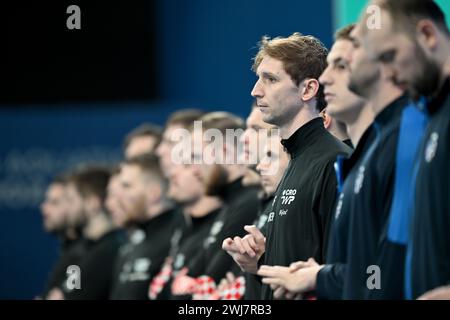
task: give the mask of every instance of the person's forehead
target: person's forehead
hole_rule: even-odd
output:
[[[284,71],[283,62],[268,55],[265,55],[262,60],[257,69],[257,74],[261,74],[265,72],[277,74],[282,74]]]
[[[108,189],[115,188],[119,186],[120,186],[120,174],[117,174],[113,176],[109,179],[108,185]]]
[[[174,131],[178,129],[180,129],[183,127],[179,124],[172,124],[174,125],[170,125],[164,130],[163,135],[166,139],[170,139]]]
[[[51,186],[47,191],[47,197],[50,198],[55,198],[60,197],[64,195],[64,191],[66,191],[60,186]]]
[[[360,40],[360,39],[362,35],[363,30],[361,24],[362,23],[359,23],[355,25],[355,27],[351,31],[349,35],[351,39]]]
[[[51,191],[51,190],[54,191],[64,191],[65,189],[65,185],[64,185],[60,183],[53,183],[49,186],[48,190]]]
[[[368,19],[375,19],[372,17],[365,15],[363,20],[359,23],[355,29],[355,36],[362,38],[366,38],[374,41],[378,41],[385,40],[389,38],[396,33],[393,27],[393,21],[391,15],[385,10],[381,8],[379,18],[380,19],[379,24],[374,24]]]
[[[348,61],[349,60],[352,49],[352,43],[348,40],[337,40],[332,47],[328,55],[327,60],[329,64],[330,64],[339,59],[344,59],[342,60]]]
[[[144,136],[138,136],[132,139],[130,146],[131,145],[138,145],[149,144],[154,142],[155,138],[154,136],[146,135]]]
[[[377,47],[376,42],[372,41],[365,36],[367,35],[363,32],[363,28],[360,24],[351,32],[350,37],[359,43],[358,47],[352,49],[356,52],[357,50],[361,56],[362,53],[365,57],[369,54],[368,49],[372,49],[373,51],[373,48]],[[367,46],[367,43],[370,43],[375,45]],[[369,40],[369,42],[366,41]]]
[[[66,186],[66,190],[69,191],[73,191],[75,190],[76,192],[76,188],[75,183],[71,182],[69,182]]]
[[[76,196],[80,196],[80,195],[76,186],[75,183],[71,182],[67,184],[66,189],[66,194],[70,194],[71,196],[76,195]]]
[[[369,59],[374,62],[378,62],[381,54],[390,50],[409,50],[410,46],[410,42],[407,37],[403,34],[398,32],[394,32],[389,35],[385,36],[381,35],[375,36],[371,39],[371,38],[366,37],[362,39],[362,47],[361,47],[366,54]],[[375,37],[378,37],[378,40],[374,41]],[[374,35],[375,33],[378,31],[374,31]]]
[[[196,144],[198,143],[202,145],[204,137],[203,136],[205,131],[204,130],[200,128],[193,129],[195,130],[190,131],[190,139],[184,139],[183,138],[182,143],[188,143],[190,142]]]
[[[124,164],[122,167],[121,173],[121,177],[135,176],[140,174],[141,170],[139,166],[134,164]]]

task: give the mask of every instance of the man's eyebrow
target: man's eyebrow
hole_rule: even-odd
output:
[[[336,65],[342,62],[346,62],[345,61],[342,57],[337,57],[332,59],[330,59],[332,60],[327,63],[330,65]]]
[[[272,73],[267,71],[263,71],[262,73],[261,71],[261,76],[262,76],[266,78],[270,78],[270,77],[274,78],[278,78],[278,76]]]

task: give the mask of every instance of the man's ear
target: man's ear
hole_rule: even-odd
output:
[[[327,129],[327,131],[330,127],[332,122],[332,118],[325,112],[323,114],[323,120],[325,129]]]
[[[147,190],[147,203],[154,203],[158,202],[162,195],[162,190],[161,186],[155,183],[152,183],[148,185]]]
[[[317,94],[319,90],[320,85],[317,79],[309,78],[311,79],[305,79],[304,82],[304,86],[301,92],[301,97],[302,101],[307,102],[316,97]]]
[[[416,34],[419,44],[423,47],[429,49],[427,50],[435,51],[438,44],[438,30],[436,26],[432,21],[425,19],[418,21],[416,28]]]
[[[102,205],[101,201],[97,196],[91,195],[84,199],[85,205],[85,207],[89,213],[96,212],[100,211],[103,206]]]

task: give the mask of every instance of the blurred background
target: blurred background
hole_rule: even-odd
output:
[[[4,49],[7,59],[2,60],[0,106],[0,299],[31,299],[41,291],[51,266],[55,262],[58,246],[56,239],[44,233],[39,209],[46,187],[52,176],[81,162],[114,163],[122,159],[122,144],[125,134],[143,122],[151,122],[162,125],[170,113],[180,108],[200,108],[206,110],[226,110],[242,116],[247,116],[252,99],[250,93],[256,78],[250,68],[257,43],[263,35],[286,36],[297,31],[319,37],[328,48],[332,43],[333,32],[339,27],[356,20],[366,0],[320,0],[312,1],[290,0],[158,0],[108,1],[92,0],[52,1],[21,2],[4,10],[7,21]],[[67,30],[67,6],[77,4],[81,10],[81,30]],[[437,1],[449,15],[450,10],[449,0]]]

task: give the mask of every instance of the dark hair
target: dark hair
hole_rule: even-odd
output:
[[[328,51],[321,41],[312,36],[306,36],[297,32],[286,38],[279,37],[271,39],[265,35],[259,43],[259,51],[254,59],[252,70],[256,72],[258,67],[266,55],[281,61],[287,74],[289,74],[293,82],[298,86],[300,82],[306,79],[318,79],[326,68],[327,64],[326,60]],[[323,90],[323,86],[319,84],[319,89],[316,96],[317,103],[316,107],[320,112],[326,105]]]
[[[89,167],[84,167],[75,171],[69,176],[68,181],[69,183],[73,183],[81,196],[85,198],[90,196],[94,196],[98,197],[101,201],[101,203],[104,203],[106,196],[106,191],[109,180],[111,173],[109,167],[99,166],[87,166]]]
[[[110,171],[110,178],[114,177],[120,174],[120,165],[116,164],[116,165],[111,166]]]
[[[162,138],[162,129],[161,127],[154,124],[148,123],[144,123],[134,129],[129,133],[126,136],[123,144],[123,148],[126,149],[134,138],[141,137],[151,137],[155,138],[156,142],[155,145],[156,147],[160,142]],[[150,153],[153,150],[149,150]]]
[[[432,21],[443,31],[448,35],[450,34],[448,27],[447,27],[445,15],[439,6],[432,0],[381,0],[376,3],[378,4],[389,13],[393,22],[394,28],[399,29],[403,29],[410,32],[414,32],[417,22],[422,19],[428,19]]]
[[[351,32],[354,30],[355,26],[355,24],[350,24],[336,31],[334,35],[334,40],[336,41],[341,40],[345,40],[352,41],[352,39],[350,36]]]
[[[166,123],[166,127],[175,125],[179,125],[185,128],[189,127],[193,122],[200,119],[205,113],[204,111],[197,109],[184,109],[175,112],[170,115]]]
[[[61,173],[63,174],[59,174],[53,177],[51,183],[53,184],[57,184],[66,185],[68,182],[69,174],[67,173]]]
[[[240,129],[245,130],[245,123],[243,119],[231,113],[227,112],[218,111],[216,112],[211,112],[206,114],[198,120],[202,120],[202,127],[204,130],[211,129],[218,129],[222,134],[226,134],[227,129],[235,130]]]
[[[137,166],[146,174],[152,178],[157,180],[163,186],[163,190],[167,188],[167,181],[162,172],[160,167],[159,160],[157,156],[153,154],[148,153],[137,156],[133,157],[124,161],[124,165],[133,165]]]

